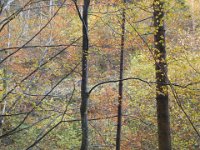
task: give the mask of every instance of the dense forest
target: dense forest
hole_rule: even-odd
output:
[[[200,150],[200,0],[194,0],[0,0],[0,137],[0,150],[114,150],[157,150]]]

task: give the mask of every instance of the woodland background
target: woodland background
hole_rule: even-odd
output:
[[[0,150],[16,150],[29,149],[30,145],[34,144],[33,150],[61,150],[80,149],[81,141],[81,122],[80,118],[81,90],[82,22],[73,1],[53,0],[2,0],[0,4],[1,8],[0,15],[0,85],[1,107],[1,141]],[[90,94],[88,106],[89,130],[89,149],[94,150],[102,149],[107,150],[115,148],[117,121],[118,97],[118,82],[113,82],[119,80],[121,39],[122,9],[125,9],[126,14],[124,54],[124,78],[134,78],[123,82],[123,108],[121,142],[121,149],[151,150],[158,149],[156,106],[155,95],[156,91],[155,74],[155,62],[150,50],[154,45],[153,0],[130,0],[125,4],[119,0],[91,0],[88,16],[89,31],[88,78],[88,88],[91,89],[100,82],[114,81],[96,87]],[[200,149],[200,138],[196,133],[188,120],[188,116],[198,132],[200,128],[200,48],[200,0],[167,0],[165,4],[166,46],[168,70],[168,76],[178,97],[178,103],[169,87],[169,102],[172,144],[173,149],[182,150],[195,150]],[[83,0],[76,3],[81,14],[82,12]],[[187,113],[187,118],[182,109]],[[182,110],[178,105],[181,104]]]

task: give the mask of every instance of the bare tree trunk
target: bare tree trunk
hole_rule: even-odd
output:
[[[51,16],[53,11],[54,13],[54,2],[55,1],[51,0],[49,2],[49,13]]]
[[[84,0],[82,20],[82,30],[83,34],[82,57],[82,77],[81,94],[81,100],[82,98],[80,111],[81,113],[81,121],[82,135],[82,139],[81,150],[87,150],[88,148],[89,143],[88,136],[88,116],[87,112],[88,106],[88,52],[89,46],[88,29],[88,12],[90,1],[91,0]]]
[[[4,5],[2,1],[0,1],[0,16],[3,10]]]
[[[191,11],[192,25],[192,31],[195,31],[196,26],[195,17],[195,4],[194,0],[191,0]]]
[[[155,55],[156,63],[155,61],[156,79],[157,84],[156,89],[157,112],[158,132],[159,150],[171,150],[171,145],[170,126],[169,109],[168,88],[166,84],[167,82],[167,69],[166,54],[165,37],[164,12],[164,2],[161,0],[154,0],[154,6],[153,4],[154,12],[154,20],[155,32],[154,36],[155,50]]]
[[[122,120],[122,107],[123,91],[123,81],[122,81],[124,73],[124,52],[125,36],[125,28],[126,18],[125,13],[125,9],[123,6],[122,13],[122,22],[121,27],[122,31],[121,36],[121,44],[120,61],[120,78],[119,78],[120,80],[119,85],[118,106],[118,118],[117,127],[116,144],[116,150],[120,150],[121,136]],[[126,3],[126,0],[123,0],[124,4]]]
[[[5,117],[2,116],[5,115],[7,103],[7,101],[5,98],[1,104],[1,109],[0,107],[2,117],[1,115],[0,119],[0,136],[4,134],[4,131],[6,127],[5,126]],[[1,66],[3,67],[1,71],[2,71],[2,93],[1,98],[2,100],[5,95],[6,95],[7,91],[7,70],[6,63]],[[10,48],[11,42],[10,43],[11,38],[10,23],[8,23],[8,29],[7,27],[8,33],[8,38],[7,47]],[[5,52],[1,52],[1,57],[4,58],[7,54],[6,50]],[[7,16],[9,16],[9,8],[11,7],[6,8],[8,9]],[[4,140],[3,138],[1,142],[2,142],[3,144]]]

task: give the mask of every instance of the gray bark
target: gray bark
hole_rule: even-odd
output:
[[[90,1],[91,0],[84,0],[83,10],[82,19],[82,30],[83,34],[82,57],[82,77],[81,94],[81,100],[82,98],[80,111],[81,113],[81,119],[82,137],[81,150],[87,150],[88,148],[89,143],[88,136],[88,111],[87,113],[88,105],[88,52],[89,46],[88,29],[88,12]]]

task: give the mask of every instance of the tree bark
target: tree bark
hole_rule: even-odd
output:
[[[124,52],[125,36],[125,28],[126,18],[125,13],[125,9],[123,6],[122,13],[122,18],[121,31],[122,29],[121,34],[121,44],[120,61],[120,67],[119,88],[118,95],[119,93],[118,102],[118,114],[117,127],[116,144],[116,150],[120,150],[121,136],[122,120],[122,107],[123,91],[123,83],[122,79],[123,81],[124,69]],[[123,0],[124,4],[126,3],[126,0]]]
[[[165,34],[164,15],[165,15],[164,10],[164,2],[161,0],[154,0],[154,6],[153,4],[154,12],[154,20],[155,32],[154,37],[155,51],[155,60],[156,82],[157,82],[156,89],[157,112],[158,132],[159,150],[171,150],[171,141],[170,128],[169,107],[168,88],[166,84],[167,82],[167,70],[166,53],[165,38]]]
[[[88,29],[88,12],[90,1],[91,0],[84,0],[83,10],[82,19],[83,19],[82,22],[83,41],[82,50],[82,77],[81,94],[81,100],[82,98],[80,111],[81,113],[81,119],[82,137],[81,150],[87,150],[88,148],[89,143],[88,136],[88,116],[87,112],[88,106],[88,52],[89,46]]]
[[[196,24],[195,19],[196,21],[195,16],[195,1],[193,0],[191,0],[191,11],[192,25],[192,31],[195,31],[196,28]]]
[[[7,101],[7,99],[4,99],[0,105],[0,109],[2,117],[1,115],[0,120],[0,136],[4,134],[4,131],[6,127],[5,119],[6,118],[2,116],[5,115],[6,111]],[[6,64],[2,64],[2,70],[1,68],[2,76],[2,91],[1,100],[3,99],[7,92],[7,67],[6,65],[8,64],[4,63]],[[8,39],[7,48],[10,48],[11,43],[10,39],[11,41],[11,35],[10,26],[11,26],[9,22],[7,27],[8,33]],[[1,54],[0,58],[4,58],[7,54],[7,51],[3,52],[1,52]],[[3,143],[4,143],[4,140],[9,138],[5,138],[0,141]],[[9,16],[9,6],[8,9],[7,16]]]

